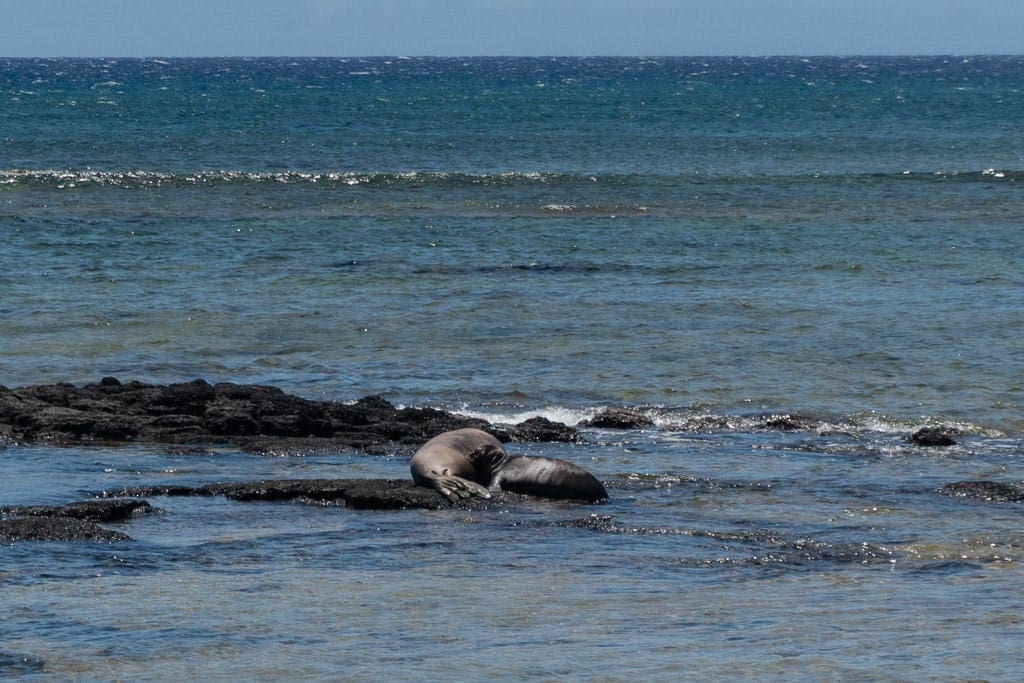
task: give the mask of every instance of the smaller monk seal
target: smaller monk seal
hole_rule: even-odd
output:
[[[410,466],[413,479],[419,485],[435,489],[453,502],[472,497],[490,498],[490,492],[500,490],[551,498],[597,501],[608,498],[604,485],[584,469],[570,462],[553,458],[526,456],[509,456],[495,436],[478,429],[466,428],[446,432],[427,441],[413,456]]]

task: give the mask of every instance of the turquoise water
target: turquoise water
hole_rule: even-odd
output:
[[[584,429],[585,445],[511,445],[513,451],[571,459],[599,475],[613,496],[605,506],[514,503],[502,511],[388,513],[204,499],[151,499],[167,512],[125,525],[134,542],[107,546],[31,544],[0,548],[0,675],[61,679],[308,678],[737,679],[945,680],[1019,678],[1021,505],[960,501],[935,494],[941,484],[970,478],[1022,482],[1024,142],[1024,59],[958,58],[713,59],[0,60],[0,385],[121,379],[263,382],[312,398],[347,400],[375,392],[404,405],[433,405],[505,422],[540,414],[573,424],[606,406],[637,407],[655,418],[656,429],[619,433]],[[408,477],[405,459],[348,453],[272,459],[230,451],[187,457],[156,448],[64,450],[8,444],[0,504],[67,503],[115,486],[303,476]],[[905,438],[925,423],[961,430],[953,449],[918,449]],[[799,415],[803,430],[766,429],[770,415]]]

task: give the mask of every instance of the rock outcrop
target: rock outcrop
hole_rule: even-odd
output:
[[[588,420],[584,421],[581,425],[590,427],[610,429],[637,429],[655,426],[652,419],[639,411],[626,408],[607,408]]]
[[[149,442],[153,443],[234,444],[254,452],[279,452],[312,446],[319,449],[354,449],[366,452],[410,451],[441,432],[470,426],[490,431],[501,440],[546,441],[578,441],[576,429],[537,417],[515,426],[495,427],[482,420],[431,408],[397,408],[383,398],[372,396],[353,402],[316,401],[289,394],[275,387],[226,383],[211,384],[203,380],[164,385],[120,381],[111,377],[79,387],[66,383],[13,388],[0,387],[0,440],[64,444]]]

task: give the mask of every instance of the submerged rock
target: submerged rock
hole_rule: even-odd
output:
[[[790,538],[774,530],[755,529],[722,531],[690,528],[632,526],[619,524],[611,516],[593,514],[585,518],[540,523],[545,525],[590,530],[608,534],[669,537],[673,536],[712,540],[724,551],[724,555],[699,558],[679,558],[680,565],[700,566],[737,564],[755,566],[774,565],[807,566],[820,563],[847,564],[865,564],[892,563],[897,554],[889,547],[863,542],[837,543],[805,537]]]
[[[0,651],[0,679],[5,679],[32,674],[40,674],[45,672],[45,665],[43,660],[33,656],[24,654]]]
[[[938,489],[939,494],[955,497],[978,499],[1000,502],[1024,502],[1024,488],[1011,484],[983,480],[981,481],[964,481],[947,484]]]
[[[271,452],[283,448],[301,450],[306,441],[321,449],[390,452],[410,449],[445,431],[474,426],[514,440],[541,441],[579,441],[578,431],[537,417],[502,432],[485,421],[430,408],[398,408],[379,396],[366,397],[353,403],[313,401],[283,392],[275,387],[226,383],[211,384],[202,379],[163,386],[134,381],[125,383],[111,376],[80,387],[65,383],[0,390],[0,441],[48,442],[58,444],[149,442],[179,444],[236,444],[254,452]]]

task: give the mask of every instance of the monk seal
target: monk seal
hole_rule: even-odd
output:
[[[471,497],[490,498],[491,492],[500,490],[552,498],[596,501],[608,498],[604,485],[584,469],[570,462],[553,458],[526,456],[509,456],[499,441],[492,435],[476,428],[464,428],[443,433],[427,441],[413,456],[410,466],[413,479],[419,485],[436,489],[452,502]]]

